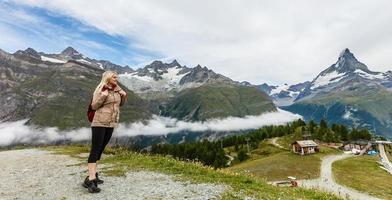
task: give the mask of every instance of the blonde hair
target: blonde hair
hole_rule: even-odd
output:
[[[94,92],[94,94],[95,94],[100,91],[101,91],[103,86],[108,84],[108,83],[110,79],[111,78],[115,75],[116,75],[118,74],[114,71],[106,71],[102,74],[102,78],[101,81],[96,88]]]

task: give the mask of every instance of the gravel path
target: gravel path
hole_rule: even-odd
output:
[[[234,160],[234,157],[231,156],[227,154],[228,155],[226,155],[229,159],[227,163],[227,166],[230,166],[232,161]]]
[[[378,198],[373,197],[365,193],[360,192],[356,190],[346,187],[335,182],[332,172],[332,163],[338,160],[345,159],[349,157],[354,156],[349,154],[343,154],[339,155],[333,155],[327,156],[322,159],[320,177],[319,179],[307,180],[303,180],[299,181],[299,185],[308,188],[316,188],[325,191],[333,193],[341,197],[346,199],[367,200],[378,200]]]
[[[57,199],[63,200],[68,199],[109,199],[113,200],[118,199],[210,199],[220,199],[220,194],[225,191],[228,187],[223,185],[205,184],[194,184],[189,182],[177,181],[171,176],[159,173],[147,171],[137,171],[127,172],[126,177],[106,177],[103,173],[101,176],[105,183],[100,186],[102,192],[95,194],[91,194],[81,185],[87,173],[87,166],[80,166],[80,161],[67,155],[60,155],[50,154],[50,152],[36,149],[25,149],[19,150],[4,151],[0,152],[0,200],[30,199],[48,200]]]
[[[282,149],[286,150],[288,149],[284,147],[277,143],[277,141],[278,137],[274,137],[276,138],[273,138],[270,140],[271,144],[272,144],[277,147]]]
[[[385,169],[385,170],[391,174],[392,174],[392,164],[389,160],[387,156],[385,151],[384,146],[383,144],[378,144],[379,148],[380,155],[381,159],[381,163]]]

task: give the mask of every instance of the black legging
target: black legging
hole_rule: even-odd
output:
[[[92,129],[92,145],[89,157],[88,158],[88,163],[96,163],[97,160],[100,160],[102,154],[111,137],[113,132],[113,128],[101,127],[91,127]]]

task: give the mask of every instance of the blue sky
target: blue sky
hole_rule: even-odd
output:
[[[47,9],[18,4],[11,2],[0,2],[0,24],[1,30],[6,30],[6,36],[11,37],[18,41],[14,43],[6,43],[7,40],[0,41],[0,48],[12,53],[18,50],[31,47],[38,51],[49,53],[58,53],[70,45],[88,57],[99,59],[108,60],[124,66],[126,65],[135,66],[141,63],[148,62],[154,59],[165,59],[158,52],[148,51],[142,49],[132,48],[132,38],[127,38],[117,34],[108,34],[94,27],[85,24],[71,17],[56,13]]]
[[[251,0],[247,1],[233,0],[198,1],[158,0],[128,1],[118,0],[1,0],[0,4],[0,48],[10,52],[29,47],[49,53],[59,52],[68,46],[72,46],[85,55],[92,58],[108,60],[121,65],[128,65],[135,69],[156,60],[170,61],[176,58],[180,64],[193,67],[199,64],[238,81],[248,81],[254,84],[268,83],[273,84],[293,84],[312,80],[323,70],[337,61],[338,56],[343,49],[349,48],[359,60],[366,64],[374,71],[386,71],[392,69],[392,27],[390,23],[392,16],[392,2],[388,0],[380,0],[376,2],[365,0],[332,0],[326,1],[292,0]]]

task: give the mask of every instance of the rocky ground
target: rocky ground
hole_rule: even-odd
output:
[[[172,199],[220,199],[220,195],[227,189],[227,186],[210,184],[196,184],[177,180],[173,177],[168,175],[149,171],[131,171],[127,172],[125,177],[114,177],[102,175],[100,176],[105,182],[100,187],[102,192],[95,194],[89,194],[86,188],[82,187],[82,182],[86,176],[87,172],[87,166],[81,165],[79,160],[66,155],[62,155],[52,154],[47,151],[35,149],[24,149],[20,150],[0,151],[0,196],[2,200],[29,199],[35,199],[46,200],[58,199],[62,200],[69,199]]]

